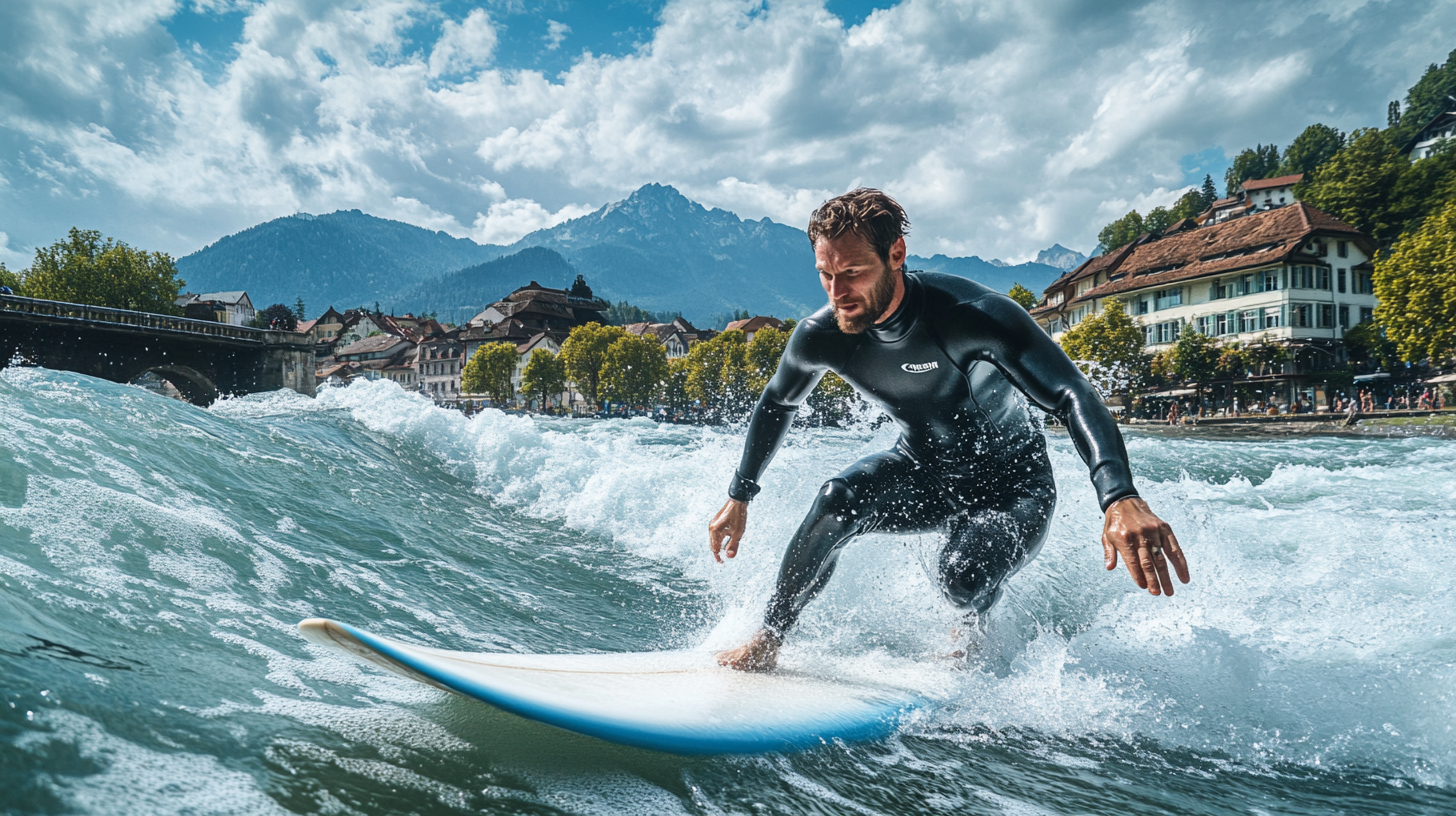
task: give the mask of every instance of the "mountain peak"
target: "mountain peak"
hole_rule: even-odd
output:
[[[1067,271],[1076,268],[1086,261],[1088,257],[1081,253],[1067,248],[1058,243],[1039,252],[1035,261]]]

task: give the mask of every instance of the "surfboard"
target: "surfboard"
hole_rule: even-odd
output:
[[[717,666],[710,651],[546,655],[462,652],[402,643],[330,619],[314,618],[299,623],[300,633],[309,641],[349,654],[393,673],[484,702],[516,715],[611,742],[678,754],[756,753],[807,749],[835,740],[858,741],[887,737],[920,702],[906,690],[790,671],[752,675]]]

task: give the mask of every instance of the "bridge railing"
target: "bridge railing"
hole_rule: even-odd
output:
[[[264,344],[313,344],[303,335],[237,326],[229,324],[143,312],[0,294],[0,312],[17,313],[64,319],[92,321],[148,329],[225,338]]]

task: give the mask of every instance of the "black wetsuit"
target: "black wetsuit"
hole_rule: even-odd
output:
[[[794,624],[803,608],[829,581],[840,549],[851,538],[869,532],[945,531],[948,538],[938,560],[940,587],[951,602],[968,611],[984,612],[997,600],[1002,582],[1035,554],[1045,539],[1056,496],[1043,434],[1034,427],[1016,390],[1066,423],[1078,452],[1087,463],[1102,507],[1136,494],[1121,434],[1092,387],[1062,351],[1017,303],[993,290],[959,276],[907,272],[903,302],[892,316],[858,335],[841,332],[829,305],[799,323],[750,421],[744,454],[729,491],[732,498],[747,501],[758,491],[757,481],[786,435],[795,412],[826,371],[834,371],[891,416],[902,432],[893,449],[863,458],[825,484],[787,550],[763,625],[781,634]]]

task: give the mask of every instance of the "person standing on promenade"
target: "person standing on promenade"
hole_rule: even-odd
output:
[[[750,420],[742,459],[729,484],[728,501],[709,523],[710,549],[716,560],[736,557],[760,477],[790,429],[795,412],[828,370],[837,374],[893,418],[901,434],[892,449],[864,457],[824,484],[787,549],[761,627],[744,646],[718,653],[719,663],[746,672],[773,670],[782,641],[805,607],[829,582],[843,545],[869,532],[939,532],[945,536],[938,560],[938,583],[945,598],[976,620],[997,602],[1003,582],[1036,554],[1047,535],[1056,494],[1044,434],[1032,424],[1022,396],[1061,419],[1086,464],[1105,516],[1102,539],[1105,569],[1114,569],[1120,556],[1134,581],[1154,595],[1174,593],[1169,564],[1183,583],[1190,581],[1186,560],[1173,531],[1138,495],[1116,423],[1091,385],[1051,338],[1010,298],[962,277],[904,270],[908,221],[900,205],[879,190],[859,189],[824,203],[811,217],[808,234],[829,304],[798,324]]]

